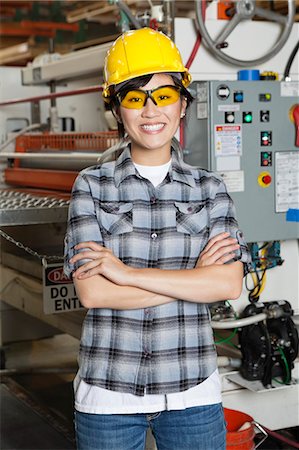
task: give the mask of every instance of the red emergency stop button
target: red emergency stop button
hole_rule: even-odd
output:
[[[272,181],[272,177],[270,173],[268,172],[261,172],[258,177],[258,183],[261,187],[265,188],[269,187]]]
[[[272,179],[270,175],[264,175],[262,178],[262,180],[265,185],[269,185],[271,183]]]

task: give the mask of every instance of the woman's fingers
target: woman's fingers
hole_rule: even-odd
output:
[[[227,253],[219,258],[213,263],[216,264],[220,265],[232,260],[236,255],[236,253],[234,252],[229,252],[231,253]]]
[[[205,248],[204,247],[203,253],[205,253],[210,250],[211,247],[216,243],[220,241],[222,241],[230,236],[231,235],[227,232],[224,232],[217,235],[210,239],[208,243]]]
[[[239,245],[237,239],[230,237],[229,233],[225,232],[219,234],[215,236],[210,240],[201,254],[197,263],[196,267],[212,265],[213,264],[223,264],[229,261],[235,256],[235,252],[239,249]]]
[[[105,250],[104,250],[100,252],[92,251],[83,251],[73,256],[70,260],[71,263],[73,264],[83,259],[88,259],[95,260],[101,257],[110,255],[110,252],[108,252]]]
[[[201,255],[204,256],[202,255],[212,256],[212,255],[217,253],[217,254],[225,252],[230,251],[230,248],[234,247],[234,249],[239,247],[239,245],[237,239],[229,237],[226,237],[216,241],[210,245],[209,244],[210,242],[207,244],[210,246],[205,248]]]
[[[100,267],[100,261],[98,258],[97,260],[91,261],[80,266],[77,270],[73,272],[73,278],[81,278],[82,276],[87,277],[89,277],[94,275],[97,273],[99,273]]]
[[[95,251],[100,251],[105,250],[111,252],[111,250],[93,241],[84,241],[86,242],[82,242],[74,246],[75,251],[76,250],[83,249],[89,249]]]
[[[233,243],[226,243],[225,245],[221,246],[216,249],[216,248],[210,250],[210,253],[206,254],[205,256],[212,258],[216,260],[217,260],[223,256],[228,253],[234,252],[234,251],[238,250],[239,246],[239,244]]]

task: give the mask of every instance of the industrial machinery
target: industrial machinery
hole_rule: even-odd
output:
[[[242,313],[242,317],[251,317],[257,314],[266,313],[267,317],[265,321],[252,324],[241,328],[239,332],[239,341],[242,354],[242,364],[240,370],[243,377],[247,380],[261,380],[265,387],[271,387],[273,378],[281,377],[283,383],[288,384],[291,382],[291,371],[294,367],[294,361],[298,354],[298,333],[291,317],[293,313],[290,303],[282,300],[283,301],[270,301],[266,303],[255,303],[247,306]]]
[[[229,62],[214,57],[212,50],[198,44],[198,34],[193,20],[168,18],[166,31],[174,31],[175,40],[190,68],[194,80],[191,89],[195,99],[179,135],[186,162],[218,172],[222,176],[235,203],[240,227],[250,245],[253,258],[252,273],[248,275],[240,299],[235,303],[215,305],[211,310],[223,389],[223,399],[225,407],[242,410],[272,429],[298,426],[297,409],[298,339],[296,329],[299,311],[298,284],[298,167],[299,163],[298,122],[298,72],[292,72],[292,80],[237,80],[242,58]],[[8,147],[0,152],[3,176],[3,202],[0,208],[2,247],[1,255],[2,263],[1,271],[3,286],[0,298],[8,305],[42,321],[52,327],[40,333],[53,334],[58,330],[79,337],[84,312],[76,301],[72,283],[64,278],[61,269],[63,244],[70,188],[79,169],[95,163],[100,152],[117,142],[116,132],[109,129],[98,94],[98,75],[109,43],[61,56],[55,61],[32,65],[20,70],[23,83],[21,96],[29,98],[26,89],[35,89],[35,94],[30,91],[32,108],[21,115],[16,103],[8,103],[14,95],[14,83],[0,112],[0,124],[7,125],[7,120],[23,118],[34,123],[46,123],[49,116],[47,99],[37,100],[37,96],[56,97],[56,107],[60,122],[71,123],[68,127],[45,132],[33,131],[17,138],[13,150]],[[273,47],[272,37],[277,35],[272,24],[249,20],[232,30],[228,22],[224,21],[229,33],[221,34],[223,20],[214,20],[207,7],[204,25],[212,36],[219,36],[225,41],[228,36],[231,47],[239,50],[252,65],[252,71],[275,70],[281,78],[290,52],[297,40],[298,24],[292,28],[293,2],[289,2],[289,18],[281,20],[283,27],[282,46],[276,47],[270,58],[261,62],[254,53],[262,41]],[[40,102],[40,120],[31,120],[30,115],[36,102]],[[45,86],[54,79],[57,93],[45,94]],[[74,94],[62,102],[57,95],[70,88]],[[88,85],[87,95],[81,95],[84,84]],[[190,55],[191,42],[198,51]],[[250,29],[253,42],[246,38]]]
[[[298,238],[298,224],[292,216],[298,211],[299,185],[298,180],[299,158],[299,82],[257,81],[240,81],[212,82],[198,81],[191,85],[196,100],[191,107],[188,129],[185,134],[184,149],[186,162],[218,172],[222,176],[235,203],[239,224],[248,242],[294,239]]]

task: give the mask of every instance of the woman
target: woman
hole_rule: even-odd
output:
[[[207,303],[238,298],[241,292],[243,274],[249,259],[247,248],[238,229],[232,202],[220,177],[210,172],[189,166],[182,161],[180,150],[173,138],[192,98],[187,88],[191,80],[188,70],[184,67],[178,50],[170,39],[159,32],[146,28],[125,33],[117,39],[108,52],[105,63],[103,96],[119,122],[119,129],[126,136],[116,161],[104,162],[80,172],[73,189],[66,240],[66,274],[72,274],[78,296],[88,312],[84,322],[80,347],[79,370],[75,383],[76,430],[78,450],[100,449],[127,450],[144,448],[147,428],[151,427],[158,448],[172,450],[225,449],[225,427],[221,402],[221,389],[216,364],[216,355]]]

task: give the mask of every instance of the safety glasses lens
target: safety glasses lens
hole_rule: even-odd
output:
[[[180,94],[179,90],[174,87],[170,86],[166,86],[164,87],[158,88],[158,89],[152,92],[152,96],[157,104],[157,105],[161,107],[170,105],[176,102],[179,98]]]
[[[122,106],[129,109],[140,109],[144,106],[146,98],[147,98],[147,94],[145,91],[137,90],[133,90],[128,92],[127,92],[121,101],[121,106]]]
[[[120,103],[124,108],[133,109],[141,109],[145,104],[148,97],[159,107],[167,106],[177,102],[180,96],[180,89],[175,86],[162,86],[162,87],[149,91],[144,91],[140,89],[132,90],[128,91],[121,99]]]

